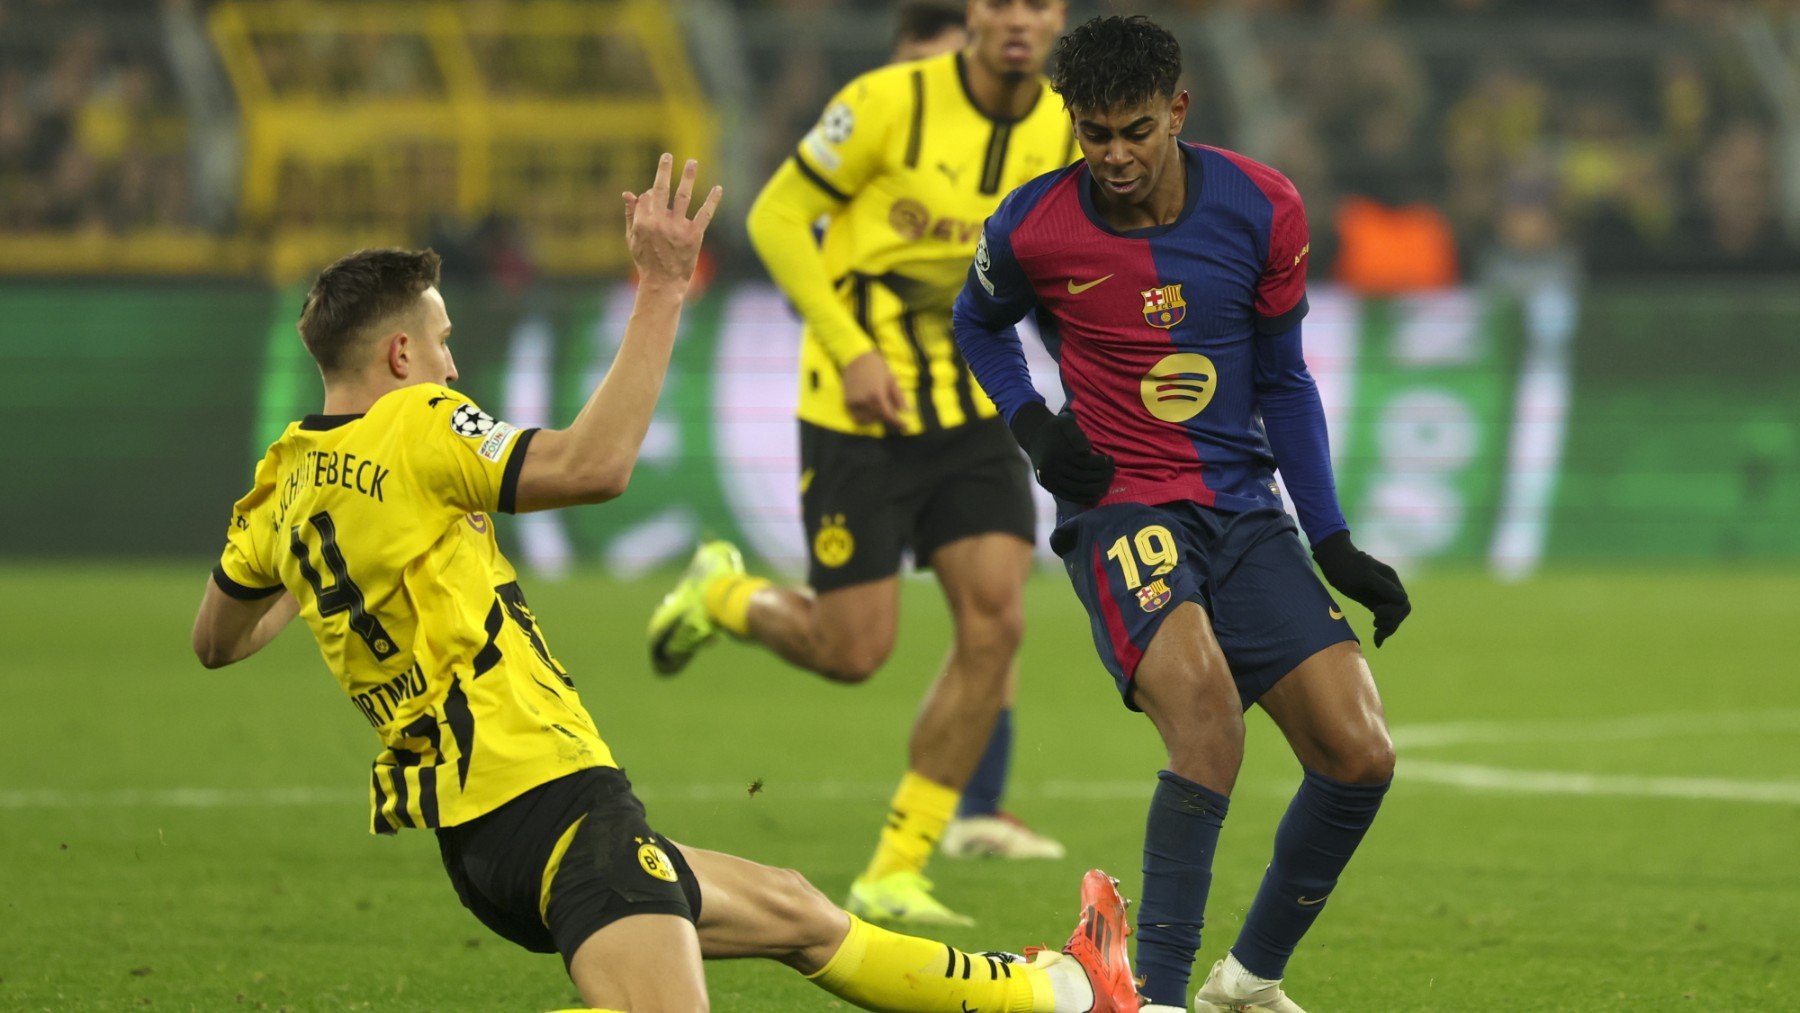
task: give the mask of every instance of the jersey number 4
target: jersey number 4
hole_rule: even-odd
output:
[[[291,529],[290,550],[297,560],[302,573],[314,592],[318,611],[322,618],[348,611],[350,628],[369,648],[377,660],[385,661],[399,651],[378,619],[367,611],[362,591],[350,576],[347,565],[337,543],[337,529],[328,512],[320,511],[306,521],[319,532],[321,557],[333,580],[332,586],[326,588],[318,570],[313,566],[299,524]]]

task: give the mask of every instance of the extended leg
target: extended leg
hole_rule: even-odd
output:
[[[988,534],[955,541],[939,549],[930,560],[950,607],[955,637],[950,654],[924,700],[908,746],[912,769],[961,791],[987,747],[995,721],[1007,700],[1009,675],[1023,635],[1023,588],[1030,566],[1031,545],[1008,534]]]
[[[963,789],[956,815],[946,829],[938,850],[947,857],[1058,860],[1066,856],[1066,849],[1056,840],[1035,830],[1012,813],[1004,810],[1002,802],[1009,777],[1014,737],[1013,709],[1018,680],[1017,662],[1009,668],[1005,699],[985,749]]]
[[[870,864],[852,887],[850,910],[874,918],[926,923],[967,924],[968,920],[937,903],[922,878],[923,870],[954,812],[957,797],[986,746],[1005,697],[1007,676],[1022,635],[1022,588],[1030,563],[1030,545],[1010,535],[989,534],[957,540],[939,549],[931,559],[950,605],[956,637],[947,661],[925,697],[909,742],[909,765]]]
[[[1394,771],[1394,755],[1375,684],[1358,645],[1345,641],[1318,652],[1278,682],[1259,701],[1282,730],[1305,770],[1304,780],[1277,831],[1273,857],[1232,952],[1248,971],[1266,980],[1283,978],[1288,957],[1323,909],[1326,900],[1375,817]]]
[[[868,679],[892,654],[898,613],[898,581],[891,566],[883,574],[817,592],[805,586],[784,586],[746,572],[738,549],[726,541],[710,541],[699,546],[685,575],[654,609],[647,633],[652,665],[661,675],[672,676],[682,672],[700,649],[713,640],[718,629],[764,646],[790,664],[837,682],[858,683]]]
[[[679,915],[641,914],[617,920],[589,936],[577,949],[569,964],[570,975],[587,1006],[628,1011],[632,1013],[704,1013],[709,1007],[701,961],[701,947],[694,925]]]
[[[1211,863],[1242,757],[1244,730],[1240,697],[1205,612],[1192,601],[1176,606],[1157,631],[1136,668],[1134,701],[1155,724],[1169,753],[1169,768],[1161,772],[1147,819],[1143,857],[1144,885],[1138,920],[1137,969],[1143,983],[1140,990],[1150,1003],[1183,1009],[1211,881]]]
[[[1013,736],[1012,713],[1018,675],[1016,662],[1009,669],[1002,706],[987,744],[964,789],[957,811],[958,818],[996,816],[1000,813],[1004,789],[1009,776]]]
[[[990,1010],[996,1013],[1088,1009],[1094,996],[1085,973],[1071,962],[1024,965],[872,926],[834,906],[798,872],[765,866],[724,854],[683,846],[682,852],[700,882],[702,901],[698,929],[700,948],[707,959],[759,957],[781,961],[829,993],[865,1009],[913,1013]]]
[[[859,683],[867,680],[887,659],[893,650],[898,620],[898,578],[890,577],[816,594],[805,588],[776,585],[764,581],[749,594],[741,630],[723,619],[720,625],[770,649],[789,663],[838,682]],[[729,587],[708,598],[728,598]]]

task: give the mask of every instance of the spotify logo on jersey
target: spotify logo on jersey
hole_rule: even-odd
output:
[[[1191,419],[1207,407],[1215,392],[1217,376],[1213,362],[1206,356],[1195,353],[1178,353],[1163,357],[1140,382],[1141,398],[1148,411],[1155,417],[1165,422],[1180,423]]]

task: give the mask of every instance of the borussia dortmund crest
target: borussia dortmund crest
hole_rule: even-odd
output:
[[[845,525],[845,515],[825,515],[813,543],[814,555],[820,564],[829,568],[841,567],[849,561],[854,552],[855,540]]]
[[[676,882],[679,876],[666,852],[653,841],[644,841],[640,838],[641,843],[636,854],[642,868],[649,876],[668,882]]]
[[[1185,317],[1186,304],[1181,291],[1183,285],[1175,284],[1141,291],[1144,302],[1143,312],[1146,323],[1162,329],[1170,329],[1182,322]]]

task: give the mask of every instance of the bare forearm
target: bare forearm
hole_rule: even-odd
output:
[[[224,595],[210,580],[193,631],[193,649],[204,667],[217,668],[234,663],[257,653],[277,636],[299,612],[299,603],[292,594],[284,592],[269,599],[242,602]]]
[[[568,428],[537,432],[521,467],[514,507],[519,512],[606,501],[624,493],[659,399],[675,339],[681,308],[694,272],[705,227],[711,221],[722,191],[714,186],[692,219],[686,217],[698,163],[688,161],[671,204],[669,190],[672,155],[663,155],[652,189],[641,195],[625,193],[627,241],[641,278],[619,350],[609,371]]]
[[[665,285],[640,287],[617,354],[603,381],[595,389],[567,431],[581,459],[593,461],[603,475],[616,477],[620,491],[631,473],[654,413],[667,374],[686,288]]]
[[[261,618],[243,642],[239,659],[257,653],[282,632],[297,615],[300,607],[297,599],[291,594],[285,592],[280,595],[270,611]]]
[[[627,486],[663,386],[676,334],[685,285],[647,282],[640,286],[614,363],[567,429],[540,431],[533,441],[522,472],[515,507],[521,512],[608,501],[622,494]]]

